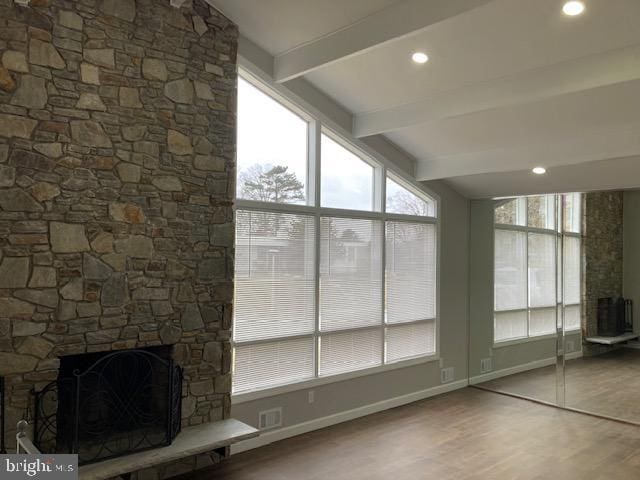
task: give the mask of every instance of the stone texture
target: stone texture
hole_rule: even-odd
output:
[[[202,17],[201,17],[197,15],[192,17],[193,21],[194,29],[199,36],[203,36],[208,30],[208,28]]]
[[[118,273],[110,276],[103,286],[101,296],[101,304],[106,307],[123,305],[129,301],[129,295],[126,274]]]
[[[169,130],[167,136],[168,151],[172,153],[178,155],[188,155],[193,153],[193,148],[189,137],[175,130]]]
[[[197,97],[201,99],[214,101],[215,97],[210,87],[206,82],[194,81],[195,92]]]
[[[89,84],[96,85],[100,85],[99,73],[99,69],[97,66],[86,63],[81,63],[81,78],[82,82]]]
[[[50,354],[53,349],[54,345],[49,341],[39,337],[27,337],[20,345],[17,350],[20,353],[26,355],[32,355],[42,359],[46,358]]]
[[[11,187],[15,184],[15,177],[16,171],[14,167],[8,166],[0,165],[0,188],[4,188]]]
[[[121,181],[131,183],[139,183],[141,178],[141,167],[137,165],[128,163],[120,162],[116,167],[116,169],[121,180]]]
[[[182,328],[185,331],[191,331],[200,329],[204,327],[204,323],[198,305],[194,304],[190,304],[186,306],[181,318]]]
[[[45,288],[56,287],[57,283],[56,269],[51,267],[35,266],[33,270],[29,284],[29,288]]]
[[[103,128],[99,123],[92,121],[84,121],[79,120],[71,122],[71,127],[72,137],[74,141],[83,146],[102,148],[110,148],[112,145],[111,141],[105,133]]]
[[[26,317],[30,317],[35,310],[35,307],[29,303],[13,298],[8,298],[0,297],[0,312],[2,312],[2,316],[10,318],[25,316]],[[45,328],[35,333],[39,333],[47,328],[45,324],[38,324]],[[14,336],[17,336],[16,331],[14,326]]]
[[[10,92],[14,91],[16,87],[16,83],[10,72],[2,66],[0,66],[0,89],[5,91]]]
[[[79,109],[84,109],[98,111],[106,111],[106,107],[100,96],[94,93],[82,92],[75,107]]]
[[[160,190],[170,192],[178,192],[182,191],[182,184],[178,178],[173,176],[158,176],[152,178],[152,184]]]
[[[48,157],[53,158],[57,158],[61,157],[63,153],[62,150],[62,144],[57,142],[51,143],[43,143],[34,145],[34,150]]]
[[[71,11],[61,10],[58,15],[58,20],[59,24],[67,28],[81,31],[83,28],[83,21],[82,17],[75,12]]]
[[[0,264],[0,289],[11,288],[23,288],[27,286],[27,282],[29,278],[30,260],[28,257],[7,257],[5,256]],[[2,316],[2,312],[0,312],[0,316]]]
[[[623,292],[623,192],[596,192],[584,194],[584,230],[583,235],[584,275],[583,302],[585,310],[585,337],[597,335],[597,304],[599,298],[612,297],[621,297]],[[584,344],[583,348],[584,354],[588,355],[600,353],[600,349],[592,348],[591,344]]]
[[[205,63],[205,68],[206,72],[214,74],[221,77],[224,76],[224,71],[222,67],[209,63]]]
[[[0,113],[0,136],[9,137],[15,137],[29,139],[38,122],[35,120],[22,117],[16,115],[4,114]]]
[[[28,9],[0,0],[0,54],[6,89],[0,88],[0,269],[5,259],[21,259],[22,265],[1,278],[12,286],[0,289],[0,352],[12,355],[6,358],[11,380],[6,387],[9,410],[21,412],[33,402],[29,392],[56,378],[61,356],[168,344],[174,346],[174,360],[184,367],[184,426],[213,421],[229,415],[230,401],[226,378],[215,380],[229,371],[233,247],[227,226],[233,227],[236,77],[237,28],[203,0],[190,0],[177,10],[165,0],[32,0]],[[159,480],[181,471],[192,461],[157,468]]]
[[[142,235],[133,235],[130,237],[125,239],[115,240],[115,251],[132,257],[143,258],[152,258],[154,251],[153,243],[151,239]]]
[[[142,71],[143,75],[146,79],[160,81],[167,81],[168,77],[168,71],[166,65],[162,60],[149,58],[144,58],[142,65]]]
[[[113,49],[108,49],[104,48],[98,49],[89,49],[85,48],[83,51],[83,56],[86,61],[92,64],[111,69],[115,68],[115,54]]]
[[[208,171],[223,172],[225,169],[226,163],[224,159],[207,155],[196,155],[194,159],[194,168],[204,171]]]
[[[23,190],[19,188],[12,188],[14,189],[0,190],[0,209],[7,211],[20,212],[20,211],[27,212],[38,212],[43,210],[43,207],[36,200]]]
[[[51,67],[55,69],[64,69],[67,65],[55,47],[51,43],[32,38],[29,44],[29,62],[36,65]]]
[[[88,241],[86,237],[84,225],[55,222],[51,222],[50,229],[52,251],[60,253],[82,252],[90,250]]]
[[[120,19],[129,22],[133,22],[136,16],[136,7],[135,0],[102,0],[100,8],[103,13]]]
[[[22,52],[11,50],[6,50],[2,55],[2,65],[8,70],[14,71],[22,73],[29,73],[29,67],[27,62],[26,55]]]
[[[177,103],[188,104],[193,103],[194,95],[194,89],[191,81],[186,78],[176,80],[166,83],[164,90],[165,96]]]
[[[28,189],[31,194],[37,201],[42,202],[51,200],[61,194],[60,188],[56,184],[45,182],[38,182],[33,185]]]
[[[45,87],[45,79],[29,75],[22,75],[19,86],[11,100],[11,104],[33,109],[43,109],[47,103],[48,96]]]
[[[137,224],[145,222],[145,215],[141,208],[134,204],[114,203],[109,204],[109,214],[112,219],[119,222],[133,223]]]
[[[83,256],[83,274],[84,278],[92,280],[105,280],[109,278],[112,273],[112,269],[106,264],[99,259],[89,254],[84,253]]]
[[[19,290],[14,293],[17,298],[34,304],[52,308],[56,308],[58,305],[58,293],[57,289],[35,290],[28,289],[26,290]]]
[[[2,66],[0,66],[0,89],[5,91],[10,92],[14,91],[16,87],[16,83],[10,72]]]
[[[14,374],[25,373],[30,372],[34,370],[38,362],[38,358],[28,355],[21,355],[13,353],[4,352],[0,352],[0,375],[3,376]]]
[[[60,289],[60,296],[66,300],[82,301],[83,297],[83,278],[74,278],[65,285]]]
[[[134,88],[124,87],[120,87],[119,94],[120,104],[122,107],[135,108],[142,108],[143,106],[140,100],[138,89]]]
[[[107,232],[100,232],[91,242],[91,246],[92,250],[100,254],[105,253],[113,253],[113,246],[114,238],[112,234]]]

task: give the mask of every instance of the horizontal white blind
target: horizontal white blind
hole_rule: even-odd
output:
[[[566,305],[579,304],[581,300],[581,238],[566,236],[564,239],[564,290],[564,302]]]
[[[322,376],[332,375],[374,367],[382,364],[382,328],[365,329],[347,332],[324,334],[320,339],[320,350],[319,373]]]
[[[556,292],[556,249],[555,247],[556,235],[552,234],[544,234],[530,233],[528,251],[529,263],[528,267],[529,273],[529,307],[542,307],[555,306]]]
[[[292,214],[257,212],[239,210],[236,216],[236,222],[235,303],[234,341],[238,342],[298,335],[315,332],[315,219],[311,216]]]
[[[573,330],[580,329],[581,325],[581,305],[573,305],[571,306],[566,306],[564,316],[564,330]]]
[[[552,308],[532,309],[529,314],[529,336],[537,336],[556,333],[556,307]]]
[[[391,326],[386,329],[386,362],[393,362],[423,355],[434,354],[436,350],[436,323],[434,319],[429,321],[411,324],[397,325]]]
[[[252,391],[310,379],[314,377],[314,342],[313,337],[309,337],[246,345],[236,345],[234,352],[233,393]]]
[[[527,243],[526,233],[515,231],[496,229],[495,233],[494,294],[496,311],[527,308],[527,285],[526,268],[527,257],[526,253]]]
[[[398,323],[435,318],[436,314],[436,242],[435,225],[419,223],[387,222],[386,227],[386,309],[386,319],[388,323]]]
[[[331,331],[377,325],[382,323],[382,222],[373,220],[324,217],[321,220],[320,284],[320,326],[322,331]]]
[[[527,337],[527,321],[528,313],[526,309],[522,311],[506,312],[495,312],[494,321],[494,337],[495,341],[503,341],[511,339],[522,338]]]

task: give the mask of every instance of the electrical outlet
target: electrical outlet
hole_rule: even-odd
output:
[[[567,340],[565,344],[565,352],[567,353],[574,352],[575,350],[575,342],[572,340]]]
[[[310,390],[308,393],[308,402],[309,404],[313,404],[315,400],[315,392],[314,390]]]
[[[454,379],[454,367],[446,367],[448,368],[443,368],[441,371],[441,383],[448,383],[453,381]]]
[[[486,359],[481,359],[480,364],[480,373],[487,373],[492,371],[492,358],[484,358]]]
[[[272,409],[259,412],[259,416],[258,429],[263,430],[270,429],[280,427],[282,426],[282,407],[278,407]]]
[[[444,359],[442,358],[439,359],[439,364],[440,368],[443,368],[444,366]]]

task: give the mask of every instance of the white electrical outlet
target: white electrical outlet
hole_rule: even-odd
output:
[[[276,428],[282,426],[282,407],[278,407],[276,408],[259,412],[259,416],[258,427],[261,430]]]
[[[492,371],[492,358],[484,358],[486,359],[481,359],[480,364],[480,373],[487,373]]]
[[[315,392],[314,390],[310,390],[308,393],[308,402],[309,404],[313,404],[315,400]]]
[[[441,371],[441,383],[448,383],[453,381],[454,379],[454,367],[446,367],[448,368],[443,368]]]
[[[565,344],[565,349],[566,353],[574,352],[575,350],[575,342],[572,340],[567,340]]]

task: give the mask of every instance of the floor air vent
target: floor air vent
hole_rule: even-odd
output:
[[[259,412],[259,423],[258,428],[261,430],[270,429],[282,426],[282,407],[276,408]]]

